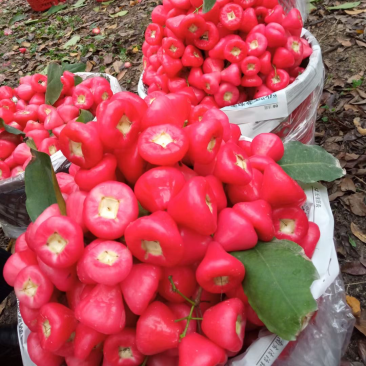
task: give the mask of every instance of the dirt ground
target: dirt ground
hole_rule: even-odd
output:
[[[311,3],[313,8],[305,26],[317,37],[322,49],[326,73],[324,91],[318,111],[316,142],[339,159],[348,176],[340,180],[327,184],[335,221],[335,241],[345,283],[347,295],[352,296],[360,301],[362,309],[366,309],[366,257],[365,249],[366,239],[366,137],[366,84],[364,80],[366,68],[366,4],[354,5],[347,9],[335,10],[327,8],[341,4],[333,0],[316,0]],[[55,60],[72,63],[85,62],[87,71],[108,73],[117,77],[121,85],[128,90],[135,92],[141,71],[142,47],[144,29],[149,21],[151,12],[158,2],[151,0],[134,1],[114,0],[102,3],[91,0],[66,1],[64,8],[53,14],[33,12],[25,1],[15,0],[0,0],[0,85],[16,86],[20,76],[44,70],[48,62]],[[366,320],[366,313],[362,312],[344,358],[344,366],[366,365]],[[16,323],[16,301],[13,293],[0,308],[0,325]],[[1,364],[21,365],[17,349],[11,351],[0,348]],[[6,249],[9,241],[0,234],[0,245]],[[99,26],[101,34],[95,37],[91,30]],[[26,47],[28,52],[24,55],[19,53],[19,47]],[[124,68],[125,61],[133,63],[131,68]]]

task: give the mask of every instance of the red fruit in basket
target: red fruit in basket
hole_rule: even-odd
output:
[[[270,72],[266,80],[266,86],[274,92],[281,90],[287,87],[289,83],[289,75],[285,70],[281,69],[275,69]]]
[[[35,74],[31,77],[30,82],[30,84],[35,92],[38,93],[44,93],[46,92],[47,84],[47,76],[45,75],[39,74]]]
[[[202,327],[203,333],[212,341],[217,345],[231,352],[239,352],[243,345],[246,317],[245,308],[243,302],[237,298],[233,298],[222,302],[208,309],[203,316]]]
[[[103,342],[105,341],[106,335],[102,334],[91,328],[81,323],[79,323],[76,328],[74,342],[74,354],[78,359],[83,360],[87,359],[92,353],[93,349]]]
[[[90,90],[90,89],[85,86],[81,84],[80,84],[75,87],[75,88],[72,95],[74,105],[80,109],[90,109],[92,106],[94,102],[93,95]]]
[[[99,284],[98,283],[90,292],[87,296],[80,301],[75,310],[75,316],[81,323],[103,334],[113,334],[122,330],[125,325],[125,312],[123,304],[121,292],[118,286],[110,286]]]
[[[229,36],[222,37],[214,47],[210,50],[209,49],[209,54],[210,58],[217,59],[223,59],[225,58],[224,53],[225,46],[227,42],[228,41],[234,38],[234,39],[239,37],[235,35],[227,35]]]
[[[125,245],[114,241],[103,241],[98,243],[89,250],[85,252],[83,258],[81,259],[88,273],[88,276],[97,283],[99,283],[111,286],[116,285],[125,279],[128,275],[132,267],[132,255]]]
[[[79,358],[71,356],[66,356],[65,359],[67,365],[70,366],[100,366],[103,357],[103,353],[101,352],[102,351],[97,349],[92,351],[90,355],[84,360],[80,360]]]
[[[96,35],[100,34],[100,28],[98,27],[94,28],[93,27],[92,32],[95,36]]]
[[[191,110],[189,118],[189,122],[188,125],[201,122],[205,113],[210,109],[207,105],[198,105],[194,107]]]
[[[301,208],[297,207],[287,207],[283,208],[278,208],[273,211],[273,221],[275,232],[275,237],[280,240],[284,239],[286,240],[290,240],[297,243],[303,239],[308,232],[309,224],[307,217],[305,213]]]
[[[268,42],[267,43],[267,39],[263,34],[259,33],[252,33],[247,36],[247,37],[246,41],[248,45],[248,52],[249,56],[254,56],[259,57],[266,51]]]
[[[217,28],[215,24],[211,22],[206,22],[206,29],[204,33],[199,37],[194,39],[194,45],[198,48],[206,51],[210,50],[218,43],[220,38],[218,29]]]
[[[158,24],[162,26],[164,26],[167,18],[167,12],[166,8],[163,7],[165,6],[159,5],[155,7],[151,14],[152,22]]]
[[[186,301],[182,296],[177,293],[173,291],[172,285],[169,279],[170,276],[177,289],[184,295],[189,299],[194,293],[197,285],[195,277],[195,273],[191,267],[185,266],[177,266],[173,268],[164,268],[162,278],[159,284],[159,294],[165,299],[171,302],[176,303],[182,303]]]
[[[8,110],[14,113],[16,110],[16,106],[12,99],[3,99],[1,100],[0,101],[0,108]]]
[[[217,208],[218,212],[219,212],[227,206],[227,201],[222,182],[214,176],[213,175],[209,175],[205,177],[206,180],[209,184],[212,190],[216,200],[217,204]]]
[[[183,55],[182,60],[174,58],[173,58],[167,54],[162,55],[162,66],[164,70],[164,71],[168,77],[173,77],[177,75],[181,70],[183,67],[188,65],[184,65],[184,55],[186,54]]]
[[[228,41],[225,46],[224,51],[224,55],[225,59],[232,63],[238,63],[242,61],[246,56],[248,52],[248,47],[246,43],[243,40],[235,38]]]
[[[59,137],[61,151],[69,161],[85,169],[88,169],[94,166],[103,159],[103,147],[98,135],[98,132],[92,123],[86,124],[80,122],[70,121],[63,129]]]
[[[64,193],[68,195],[74,192],[79,190],[79,188],[76,184],[73,176],[70,175],[66,173],[61,172],[56,174],[56,176],[57,182],[60,188],[61,193]]]
[[[53,285],[51,281],[41,272],[40,268],[36,265],[32,265],[24,268],[19,272],[15,280],[14,285],[14,289],[17,297],[19,301],[24,303],[24,305],[34,309],[38,309],[50,300],[53,290]]]
[[[115,156],[111,154],[105,154],[103,158],[97,165],[90,169],[79,169],[75,175],[75,181],[81,190],[88,192],[96,186],[101,183],[109,181],[115,180],[115,172],[117,165],[117,160]]]
[[[166,54],[167,54],[173,58],[178,58],[182,57],[183,54],[185,49],[185,46],[182,41],[176,38],[172,37],[165,37],[162,42],[162,46]]]
[[[42,272],[48,277],[58,290],[65,292],[70,290],[74,285],[77,281],[76,268],[75,266],[64,268],[55,268],[48,265],[42,261],[38,257],[38,264]]]
[[[87,196],[87,192],[79,191],[75,192],[74,192],[69,195],[66,201],[66,212],[68,217],[69,217],[76,223],[81,227],[84,233],[88,231],[83,220],[83,218],[84,202]]]
[[[259,23],[264,23],[264,19],[268,16],[269,11],[266,7],[262,6],[257,6],[255,9],[257,19]]]
[[[235,63],[233,63],[222,71],[221,72],[220,77],[221,75],[221,81],[225,81],[230,83],[236,86],[239,86],[241,82],[241,73],[239,65]]]
[[[29,248],[26,241],[25,237],[25,233],[22,233],[16,240],[14,248],[16,254],[17,253],[27,250]],[[0,165],[0,170],[1,168],[1,163]]]
[[[149,216],[141,217],[130,225],[127,229],[125,235],[126,242],[133,255],[141,261],[148,263],[170,267],[176,265],[180,260],[183,254],[183,244],[176,225],[172,218],[165,211],[157,211]]]
[[[300,29],[303,27],[303,23],[301,14],[299,10],[295,8],[292,8],[283,20],[282,23],[283,27],[287,29]]]
[[[201,122],[189,126],[188,133],[190,143],[188,152],[190,156],[195,162],[203,164],[207,164],[214,160],[219,151],[221,145],[223,133],[223,129],[221,123],[216,119],[212,119],[204,117]]]
[[[38,318],[40,310],[41,309],[33,309],[26,306],[22,303],[19,302],[19,310],[21,315],[24,322],[32,332],[36,332],[38,331],[38,327],[37,322],[38,324]]]
[[[171,93],[174,93],[179,92],[179,91],[187,86],[187,83],[185,79],[184,78],[176,77],[175,78],[169,79],[168,80],[168,88]]]
[[[304,58],[303,55],[303,50],[304,46],[299,37],[295,37],[291,36],[293,37],[288,37],[286,45],[286,49],[291,53],[294,58],[294,60],[299,60]]]
[[[303,57],[304,59],[308,57],[312,54],[313,51],[311,47],[307,41],[305,39],[301,38],[301,42],[303,43]]]
[[[131,271],[127,277],[120,285],[123,296],[128,306],[134,314],[140,315],[144,313],[149,304],[155,299],[158,290],[159,282],[162,277],[162,268],[149,264],[142,263],[133,265]]]
[[[263,173],[266,168],[268,165],[269,164],[275,164],[275,162],[271,157],[264,155],[252,155],[248,159],[251,164],[252,168],[254,168],[258,170]],[[251,154],[251,148],[249,145],[250,153]]]
[[[183,174],[176,169],[171,167],[158,167],[148,171],[141,176],[136,183],[134,188],[137,199],[144,208],[150,212],[153,212],[167,209],[168,204],[172,198],[177,195],[185,184],[185,180]]]
[[[17,97],[25,101],[29,101],[33,96],[35,94],[35,90],[33,88],[30,84],[21,84],[15,89]]]
[[[63,125],[64,123],[64,122],[57,112],[56,110],[52,110],[47,116],[44,121],[44,125],[45,129],[49,130],[53,130],[53,129]]]
[[[29,104],[30,105],[40,105],[45,104],[45,93],[43,92],[37,92],[39,93],[34,94],[32,98],[30,99]]]
[[[258,22],[255,10],[254,8],[249,7],[244,10],[240,26],[240,30],[246,33],[249,33],[257,24],[258,26]]]
[[[14,113],[11,111],[4,108],[0,108],[0,119],[1,117],[4,121],[4,122],[8,124],[14,120]]]
[[[145,39],[148,44],[153,45],[160,45],[162,41],[163,37],[163,29],[161,25],[153,23],[150,23],[147,27],[145,33]]]
[[[24,164],[25,161],[32,156],[30,150],[30,148],[25,144],[27,143],[21,143],[15,148],[12,154],[15,162],[17,165],[21,165]]]
[[[93,89],[92,91],[93,95],[94,105],[98,105],[104,101],[109,100],[113,95],[113,93],[110,87],[110,85],[106,85],[102,84],[100,85],[96,85]],[[95,114],[95,113],[92,109],[93,114]]]
[[[0,100],[5,99],[12,99],[14,95],[14,91],[11,87],[7,86],[3,86],[1,87],[0,88]]]
[[[196,39],[202,36],[206,30],[206,23],[204,19],[199,15],[195,13],[191,13],[184,17],[180,24],[180,32],[183,34],[185,38],[190,39]]]
[[[261,67],[261,63],[259,59],[257,57],[253,56],[248,56],[241,62],[240,67],[241,65],[241,70],[244,74],[248,76],[252,76],[257,75],[260,71]]]
[[[119,333],[108,336],[104,344],[103,349],[105,359],[113,366],[116,365],[140,365],[144,360],[145,356],[137,349],[136,342],[136,330],[131,328],[125,328]]]
[[[284,69],[289,68],[293,66],[295,61],[293,54],[287,49],[283,47],[278,47],[275,52],[272,61],[274,65],[278,68]]]
[[[182,129],[171,124],[167,124],[163,125],[149,127],[140,135],[138,145],[139,153],[143,159],[153,164],[160,165],[172,165],[181,160],[187,152],[189,143],[186,134]]]
[[[218,72],[214,72],[212,73],[208,73],[203,75],[200,82],[203,90],[208,94],[214,95],[219,89],[220,79],[220,73]]]
[[[178,357],[171,356],[167,356],[165,352],[157,354],[148,357],[147,366],[178,366]]]
[[[257,75],[256,74],[251,76],[245,75],[244,75],[241,81],[241,85],[245,87],[259,87],[263,82],[261,78]]]
[[[39,151],[43,152],[51,156],[60,150],[60,146],[59,141],[56,137],[50,137],[52,138],[47,138],[44,140],[42,142],[39,147]]]
[[[171,17],[168,16],[167,20],[166,21],[166,28],[167,28],[177,37],[181,39],[185,38],[184,37],[184,31],[182,27],[180,27],[180,25],[185,16],[185,15],[180,14],[182,15],[179,15]]]
[[[196,278],[199,285],[204,289],[212,293],[222,293],[236,287],[243,281],[245,274],[245,269],[243,265],[239,260],[227,253],[219,243],[215,242],[211,242],[208,247],[207,251],[204,258],[199,265],[196,271]]]
[[[32,250],[27,249],[18,253],[15,253],[9,257],[5,264],[3,271],[3,276],[5,280],[10,286],[14,286],[15,281],[18,274],[22,269],[33,265],[37,265],[38,263],[36,256]]]
[[[31,360],[37,365],[42,366],[60,366],[64,363],[64,358],[56,355],[54,353],[44,350],[41,345],[39,338],[38,333],[33,333],[33,332],[28,335],[27,344],[28,352]]]
[[[306,196],[304,192],[297,182],[287,175],[283,169],[278,164],[269,164],[264,172],[262,190],[262,198],[268,202],[273,207],[271,208],[294,206],[302,206],[306,200]]]
[[[141,114],[142,115],[146,112],[147,108],[146,103],[137,95],[133,93],[126,91],[122,92],[120,92],[113,95],[111,99],[111,100],[120,99],[125,100],[133,104],[134,106]]]
[[[179,347],[179,366],[206,366],[223,365],[226,363],[227,357],[225,350],[220,347],[203,336],[197,333],[192,333],[183,338],[181,343]]]
[[[250,8],[255,6],[256,5],[256,1],[254,0],[234,0],[234,4],[235,3],[239,5],[244,9]]]
[[[38,107],[38,118],[41,123],[45,123],[44,122],[46,118],[51,112],[51,111],[56,110],[56,108],[50,105],[44,104]],[[25,85],[27,85],[26,83]]]
[[[0,134],[0,159],[5,159],[9,157],[15,149],[17,146],[19,142],[19,140],[16,136],[9,133],[5,131],[1,131]],[[14,163],[16,165],[15,160]]]
[[[304,250],[307,257],[311,259],[313,255],[321,234],[319,228],[317,224],[312,222],[309,222],[309,226],[308,230],[306,234],[298,243]]]
[[[233,204],[240,202],[253,201],[257,200],[261,198],[262,190],[263,175],[260,171],[256,169],[252,169],[252,178],[249,184],[243,185],[234,185],[230,184],[226,186],[227,194],[230,201]]]
[[[231,133],[229,120],[226,114],[222,111],[216,108],[209,108],[209,109],[204,115],[204,119],[214,119],[219,120],[223,128],[223,139],[225,142],[229,140],[230,139],[230,135]]]
[[[226,296],[231,299],[234,298],[238,299],[242,301],[244,305],[248,304],[248,299],[244,292],[242,284],[240,284],[240,285],[233,289],[225,293]]]
[[[176,197],[171,200],[168,206],[168,212],[178,224],[188,227],[204,235],[210,235],[215,232],[217,219],[217,204],[212,190],[208,182],[202,177],[195,177],[186,183],[186,184]]]
[[[28,107],[26,107],[27,109],[15,112],[13,116],[14,120],[19,124],[24,127],[29,120],[37,120],[38,118],[37,113],[28,109]]]
[[[132,190],[125,184],[113,181],[109,181],[98,185],[91,190],[84,203],[84,221],[87,227],[92,233],[98,237],[108,239],[116,239],[122,236],[128,224],[135,220],[138,215],[138,204]]]
[[[223,25],[225,27],[230,30],[237,30],[240,28],[241,22],[243,15],[243,10],[241,6],[237,4],[233,3],[230,3],[225,5],[221,8],[220,15],[220,21]]]
[[[38,334],[40,339],[40,343],[43,349],[48,351],[55,352],[67,341],[71,334],[71,333],[75,331],[77,325],[77,321],[74,316],[73,312],[65,306],[57,303],[48,303],[41,308],[38,320]]]
[[[283,143],[280,138],[276,135],[272,133],[263,133],[256,136],[253,140],[251,144],[251,151],[252,155],[266,156],[271,158],[275,161],[279,161],[283,156],[284,152],[284,148]]]
[[[248,302],[245,306],[246,307],[245,311],[246,310],[247,321],[252,324],[258,327],[260,327],[264,326],[264,323],[261,321],[256,313],[250,305]]]
[[[66,268],[77,262],[77,261],[81,256],[84,248],[83,233],[79,225],[77,224],[71,219],[65,216],[55,216],[49,218],[40,225],[37,230],[34,244],[34,248],[38,256],[48,265],[57,268]]]
[[[269,10],[268,14],[265,18],[265,23],[274,23],[281,24],[283,19],[284,13],[283,7],[280,5],[276,5],[273,9]]]
[[[190,67],[195,67],[193,68],[199,67],[203,64],[204,60],[202,56],[201,52],[199,49],[192,45],[188,45],[185,49],[181,60],[183,65],[183,66]]]
[[[175,317],[172,311],[168,307],[168,306],[158,301],[155,301],[150,305],[140,317],[137,323],[136,332],[136,342],[138,350],[145,355],[152,355],[174,348],[178,347],[179,336],[181,332],[181,328],[179,324],[174,321]]]
[[[220,108],[236,104],[239,98],[239,91],[237,87],[232,84],[224,82],[225,83],[221,83],[219,90],[214,96],[216,102],[219,106]]]
[[[256,91],[253,97],[254,99],[261,98],[265,96],[267,96],[273,93],[273,91],[266,86],[262,84],[262,85],[257,88],[256,87]]]
[[[224,68],[224,60],[220,59],[212,58],[209,57],[204,60],[203,66],[203,70],[204,74],[212,73],[217,72],[221,72]]]
[[[222,146],[217,156],[217,160],[215,168],[214,175],[221,181],[225,183],[233,184],[237,184],[244,185],[249,183],[252,177],[252,170],[250,164],[248,164],[247,158],[243,150],[238,146],[233,143],[227,143],[223,146]]]
[[[218,226],[214,236],[214,240],[219,243],[228,252],[246,250],[253,248],[258,243],[258,237],[250,221],[231,208],[225,208],[220,213],[218,217]]]

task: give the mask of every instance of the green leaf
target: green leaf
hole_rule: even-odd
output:
[[[26,166],[25,174],[26,209],[33,223],[37,218],[46,208],[55,203],[59,204],[60,211],[64,216],[66,213],[66,209],[65,202],[60,191],[50,158],[47,154],[31,149],[32,157],[31,162]]]
[[[106,38],[104,35],[98,35],[93,38],[96,40],[102,40]]]
[[[65,4],[59,4],[61,5],[56,5],[51,7],[45,14],[47,16],[51,15],[60,11],[66,8],[68,6]]]
[[[0,118],[0,128],[4,128],[7,132],[16,135],[20,135],[25,136],[25,133],[17,129],[6,124],[2,118]]]
[[[67,48],[73,46],[77,44],[81,37],[78,35],[73,36],[68,42],[66,42],[63,46],[63,48]]]
[[[80,76],[76,75],[74,75],[75,86],[76,86],[83,82],[83,80]]]
[[[25,140],[26,145],[30,148],[37,151],[38,150],[33,139],[34,138],[29,137],[28,136]]]
[[[93,120],[94,118],[93,114],[87,110],[85,110],[81,109],[80,112],[78,119],[76,121],[78,122],[87,123]]]
[[[317,304],[310,291],[310,286],[317,277],[317,272],[311,261],[306,258],[302,248],[295,243],[285,240],[280,241],[276,240],[271,242],[259,242],[252,250],[230,253],[244,264],[246,271],[243,287],[250,304],[259,317],[270,331],[289,341],[296,339],[308,317],[317,309]]]
[[[63,85],[61,81],[62,70],[59,64],[54,62],[52,62],[48,65],[47,74],[47,88],[45,98],[45,103],[51,105],[53,105],[59,98],[60,97],[63,86]]]
[[[354,239],[350,236],[349,237],[349,242],[351,245],[351,246],[356,248],[357,246],[357,245]]]
[[[331,7],[327,7],[327,10],[332,10],[349,9],[354,8],[361,4],[361,2],[359,1],[355,2],[349,2],[345,3],[335,6]]]
[[[84,72],[86,68],[86,64],[84,63],[73,63],[75,64],[62,63],[62,72],[66,70],[71,72],[73,73],[80,72]]]
[[[209,12],[212,9],[216,2],[216,0],[204,0],[203,3],[203,7],[202,12],[205,13]]]
[[[127,11],[123,10],[125,11],[121,11],[115,14],[111,14],[110,17],[114,18],[123,16],[127,14],[129,12]]]
[[[338,160],[319,146],[311,145],[305,145],[299,142],[296,141],[292,142],[284,143],[285,151],[283,158],[278,163],[284,170],[284,171],[294,179],[306,183],[311,183],[319,181],[325,181],[330,182],[343,176],[344,172],[340,165]]]
[[[78,0],[72,7],[74,8],[78,8],[86,6],[88,4],[85,4],[86,0]]]
[[[43,18],[39,19],[35,19],[29,20],[23,23],[26,25],[29,25],[38,23],[43,22],[45,22],[49,19]]]
[[[8,24],[10,26],[17,22],[26,18],[27,18],[27,15],[23,14],[17,14],[11,18]]]
[[[114,2],[116,0],[109,0],[111,1],[102,2],[101,5],[106,6]]]

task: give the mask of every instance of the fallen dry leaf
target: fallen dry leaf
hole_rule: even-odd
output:
[[[103,58],[104,65],[107,65],[113,62],[113,55],[111,54],[106,54]]]
[[[355,112],[360,112],[360,107],[358,107],[355,105],[346,104],[345,103],[344,108],[346,111],[351,110],[353,110]]]
[[[358,216],[366,216],[366,206],[364,202],[365,198],[365,194],[360,192],[347,196],[340,199],[349,207],[349,208],[351,212]]]
[[[336,78],[335,80],[334,78],[333,85],[334,87],[339,86],[343,88],[345,85],[345,84],[344,80],[340,79],[341,78]]]
[[[357,9],[355,10],[345,10],[345,14],[346,13],[350,15],[356,15],[360,14],[364,12],[366,12],[366,10],[362,9]]]
[[[356,89],[358,93],[362,98],[366,99],[366,93],[362,90],[358,88],[359,89]],[[366,44],[365,45],[366,47]]]
[[[360,302],[357,298],[350,296],[346,295],[346,299],[347,303],[350,307],[354,316],[357,317],[359,317],[361,313],[361,307]]]
[[[357,45],[361,47],[366,47],[366,43],[359,40],[356,40]]]
[[[345,193],[346,192],[338,191],[334,193],[329,196],[329,201],[333,201],[339,197],[342,197]]]
[[[346,263],[342,265],[341,270],[344,274],[345,273],[352,275],[365,275],[366,273],[366,269],[359,261],[356,261],[352,262],[346,262]]]
[[[138,47],[136,45],[134,48],[133,46],[132,53],[138,53],[139,51]]]
[[[349,191],[356,192],[356,187],[354,183],[350,177],[346,177],[341,180],[341,182],[340,187],[343,192]]]
[[[106,28],[108,29],[116,29],[117,27],[117,23],[112,25],[108,27]]]
[[[124,63],[119,60],[118,60],[113,63],[113,67],[116,73],[119,73],[121,68],[122,68],[123,64]]]
[[[344,39],[338,38],[337,41],[342,44],[342,46],[346,47],[347,48],[352,46],[353,45],[349,39]]]
[[[24,47],[29,48],[31,45],[29,42],[25,41],[24,41],[20,44]]]
[[[355,326],[358,330],[366,336],[366,310],[361,310],[361,312],[360,316],[356,317],[356,321]]]
[[[127,71],[128,70],[122,70],[117,76],[117,80],[119,81],[123,78]]]
[[[89,72],[93,69],[94,65],[94,64],[93,62],[88,60],[86,63],[86,67],[85,72]]]
[[[365,136],[366,134],[366,128],[362,128],[360,121],[360,119],[361,118],[357,117],[353,120],[354,125],[356,126],[357,130],[361,135]]]
[[[365,243],[366,243],[366,234],[365,232],[361,230],[359,226],[352,222],[350,226],[351,228],[352,233],[360,240]]]
[[[347,83],[351,84],[353,81],[357,81],[361,80],[361,79],[363,76],[363,72],[359,72],[361,73],[351,76],[347,81]]]
[[[7,77],[3,74],[0,74],[0,83],[2,83],[6,78]]]
[[[358,353],[360,357],[364,364],[366,364],[366,340],[364,339],[359,339],[357,343],[358,347]]]

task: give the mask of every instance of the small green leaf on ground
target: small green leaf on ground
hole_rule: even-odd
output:
[[[116,0],[109,0],[111,1],[102,2],[101,5],[106,6],[107,6],[115,1]]]
[[[331,7],[327,7],[327,10],[336,10],[349,9],[354,8],[361,4],[361,2],[359,1],[355,2],[348,2],[335,6]]]
[[[60,97],[63,86],[61,79],[62,71],[61,66],[57,63],[53,62],[48,65],[47,74],[47,87],[46,91],[45,100],[46,104],[53,105],[58,99]]]
[[[313,312],[317,310],[317,304],[310,291],[310,287],[314,280],[318,278],[317,272],[311,261],[306,258],[302,248],[295,243],[285,240],[275,240],[271,242],[259,242],[252,250],[230,253],[244,264],[246,271],[243,287],[251,306],[269,330],[286,340],[295,340],[306,322]]]
[[[86,0],[78,0],[72,7],[74,8],[78,8],[86,6],[88,4],[85,4]]]
[[[100,40],[105,39],[105,36],[101,35],[98,35],[93,38],[96,40]]]
[[[357,246],[357,245],[354,239],[350,236],[349,237],[349,242],[351,245],[351,246],[356,248]]]
[[[284,171],[294,179],[306,183],[311,183],[319,181],[325,181],[330,182],[343,176],[344,172],[338,160],[319,146],[311,145],[305,145],[299,142],[296,141],[285,143],[285,152],[283,158],[278,163],[284,170]]]
[[[65,202],[60,191],[50,158],[47,154],[31,149],[32,156],[32,160],[27,166],[25,172],[25,181],[26,203],[27,211],[33,223],[43,211],[52,204],[57,203],[62,214],[66,214]]]
[[[203,3],[203,7],[202,12],[205,13],[209,12],[212,9],[216,2],[216,0],[204,0]]]
[[[123,11],[121,11],[117,13],[113,14],[110,15],[110,17],[114,18],[123,16],[127,14],[129,12],[125,10]]]
[[[66,42],[63,46],[63,48],[67,48],[73,46],[77,44],[81,37],[78,35],[73,36],[68,42]]]
[[[93,114],[87,110],[85,110],[81,109],[80,112],[78,119],[76,121],[78,122],[87,123],[93,120],[94,118]]]
[[[25,133],[13,127],[7,125],[1,117],[0,120],[0,128],[4,128],[7,132],[16,135],[20,135],[25,136]]]
[[[80,72],[84,72],[86,68],[86,64],[84,63],[76,63],[74,64],[62,63],[62,72],[66,70],[71,72],[73,73]]]
[[[47,16],[51,15],[60,11],[66,8],[69,5],[63,4],[59,4],[61,5],[56,5],[51,7],[45,14]]]
[[[28,17],[24,14],[17,14],[11,18],[8,24],[10,26],[17,22],[22,20]]]

